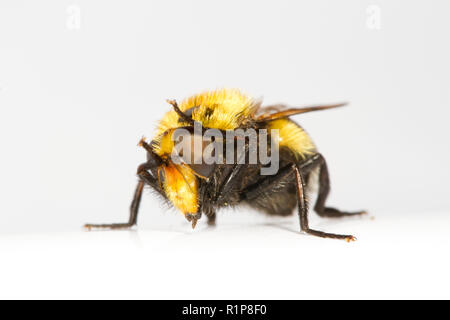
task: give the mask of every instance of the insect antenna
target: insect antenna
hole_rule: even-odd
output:
[[[176,100],[172,100],[168,99],[166,101],[173,106],[174,110],[180,117],[182,119],[186,122],[192,125],[194,124],[194,120],[183,112],[178,106]]]
[[[142,147],[147,151],[151,153],[153,153],[153,150],[151,146],[146,142],[146,138],[144,137],[142,137],[138,144],[139,147]]]

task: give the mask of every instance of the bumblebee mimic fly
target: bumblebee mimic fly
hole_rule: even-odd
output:
[[[354,236],[336,234],[310,229],[308,221],[308,193],[311,186],[318,183],[318,195],[313,209],[321,217],[337,217],[361,215],[366,211],[348,212],[325,206],[330,189],[329,175],[326,162],[305,130],[289,117],[309,112],[335,108],[345,105],[340,104],[293,108],[283,105],[261,106],[261,101],[252,98],[235,89],[221,89],[191,96],[179,104],[174,100],[166,101],[173,106],[159,122],[153,140],[148,142],[143,138],[138,144],[146,150],[147,161],[137,167],[138,182],[130,208],[130,215],[128,223],[112,224],[86,224],[86,229],[99,228],[115,229],[128,228],[136,225],[139,207],[144,187],[149,186],[181,212],[194,228],[202,215],[206,215],[209,225],[215,225],[216,213],[220,208],[244,204],[270,215],[281,216],[291,215],[297,207],[301,230],[305,233],[325,238],[343,239],[349,241],[355,240]]]

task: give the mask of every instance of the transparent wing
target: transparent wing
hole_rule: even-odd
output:
[[[330,109],[341,107],[346,105],[348,103],[339,103],[337,104],[325,105],[309,106],[298,108],[291,108],[286,105],[280,104],[274,105],[270,105],[259,109],[254,119],[259,122],[266,121],[274,120],[288,117],[299,114]]]

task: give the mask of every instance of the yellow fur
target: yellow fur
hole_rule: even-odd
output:
[[[170,157],[171,154],[174,147],[174,140],[173,142],[172,137],[173,131],[176,129],[168,129],[168,130],[164,132],[153,140],[153,149],[160,157],[165,158]]]
[[[254,100],[235,89],[218,89],[220,90],[209,91],[189,97],[180,103],[179,107],[183,112],[194,107],[198,107],[192,114],[193,119],[201,123],[204,128],[212,128],[224,130],[231,130],[238,127],[254,113],[255,109],[255,104]],[[171,129],[181,127],[187,124],[179,121],[179,116],[174,110],[170,110],[164,116],[158,125],[156,132],[156,140],[158,141],[164,133]]]
[[[187,213],[196,214],[198,206],[197,187],[197,180],[191,169],[188,166],[171,164],[170,165],[163,167],[164,173],[164,177],[163,186],[165,193],[174,206],[184,214],[189,214]]]
[[[252,99],[235,89],[222,89],[197,95],[184,100],[181,105],[186,109],[198,106],[200,107],[193,112],[193,119],[202,123],[203,127],[225,130],[232,130],[240,126],[244,120],[246,120],[254,113],[254,103]]]
[[[279,147],[286,147],[293,151],[297,157],[306,158],[306,156],[313,154],[315,151],[315,146],[311,139],[308,135],[302,128],[292,121],[288,119],[280,119],[269,122],[268,129],[279,129]]]

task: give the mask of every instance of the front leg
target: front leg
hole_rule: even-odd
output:
[[[318,157],[316,163],[320,170],[319,175],[319,190],[318,195],[314,209],[319,216],[323,217],[336,218],[348,216],[355,216],[362,215],[368,213],[365,211],[361,211],[349,212],[326,206],[326,201],[328,197],[330,190],[330,182],[328,169],[326,161],[322,155],[318,154]]]
[[[141,200],[143,190],[144,186],[144,181],[140,180],[137,185],[133,199],[130,208],[130,214],[129,221],[126,223],[101,224],[86,224],[84,227],[89,231],[93,229],[126,229],[136,225],[137,221],[138,212]]]

